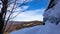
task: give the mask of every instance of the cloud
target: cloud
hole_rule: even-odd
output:
[[[14,7],[15,9],[13,10],[13,12],[16,12],[11,15],[11,18],[19,13],[19,12],[25,11],[26,9],[28,9],[29,6],[21,6],[21,7],[18,7],[16,4],[15,7]],[[10,4],[7,10],[11,11],[13,7],[14,3]],[[7,14],[6,14],[6,20],[8,17],[9,16],[10,12],[7,12]],[[17,7],[16,9],[15,7]],[[13,16],[12,15],[13,15]]]
[[[29,6],[25,6],[27,5],[19,7],[16,5],[15,6],[13,11],[22,11],[28,9]],[[11,4],[10,4],[7,10],[10,10],[11,11],[14,5],[14,3],[13,3]]]
[[[17,15],[18,13],[21,12],[17,17],[15,17],[14,19],[12,19],[13,21],[33,21],[33,20],[39,20],[39,21],[43,21],[43,16],[42,15],[45,9],[45,8],[42,9],[36,9],[36,10],[26,10],[27,9],[30,7],[25,5],[25,6],[17,7],[17,5],[14,6],[17,7],[17,8],[14,9],[13,11],[18,11],[14,13],[11,15],[12,18],[14,16]],[[8,10],[13,10],[11,9],[13,7],[13,4],[10,5],[10,7],[8,7]],[[33,0],[28,0],[28,2]],[[22,11],[25,11],[25,12],[22,12]],[[6,14],[9,15],[9,13]],[[25,10],[26,10],[26,11]],[[8,17],[8,16],[7,16]]]
[[[31,10],[24,12],[20,13],[17,17],[12,20],[16,21],[35,21],[33,20],[43,21],[43,16],[42,15],[45,9],[37,9],[35,10]],[[16,14],[15,12],[14,16]],[[40,13],[40,14],[39,15],[39,13]]]
[[[19,5],[22,4],[24,2],[25,3],[29,2],[34,0],[17,0],[16,3],[20,3]],[[15,1],[15,0],[10,1],[9,3],[12,3],[12,4],[10,4],[7,10],[10,10],[11,12],[12,9]],[[17,5],[14,6],[17,7],[15,11],[16,11],[18,10],[21,11],[22,10],[21,7],[20,8],[19,7],[17,7]],[[29,8],[27,6],[24,6],[22,7],[24,11],[24,9]],[[0,5],[0,11],[1,11],[2,5]],[[0,1],[0,3],[3,3]],[[25,1],[25,2],[24,1]],[[13,3],[12,2],[13,2]],[[24,7],[24,8],[23,8]]]
[[[33,1],[34,0],[17,0],[17,3],[25,3]]]
[[[34,0],[26,0],[26,2],[30,2]]]

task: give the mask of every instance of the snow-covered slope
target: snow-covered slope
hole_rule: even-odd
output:
[[[41,30],[43,26],[37,25],[39,26],[29,27],[31,28],[26,28],[16,31],[10,33],[12,34],[35,34],[40,33],[40,29]]]
[[[45,20],[45,25],[40,27],[41,26],[37,26],[26,29],[23,30],[23,33],[21,29],[20,32],[22,34],[22,33],[25,34],[60,34],[60,0],[55,0],[56,5],[52,8],[51,8],[45,12],[44,11],[44,16],[43,14],[44,18],[47,18],[46,22]],[[58,23],[56,26],[57,21]],[[13,32],[13,34],[14,34],[14,33]]]
[[[44,26],[37,26],[29,28],[22,29],[17,31],[11,32],[11,34],[60,34],[60,25],[57,25],[57,27],[54,23],[54,26],[52,23],[48,23]]]

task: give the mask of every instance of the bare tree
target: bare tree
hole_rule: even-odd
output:
[[[0,34],[3,34],[3,29],[5,17],[7,10],[7,8],[8,0],[1,0],[2,4],[2,6],[0,14]]]
[[[15,12],[13,11],[16,7],[15,6],[17,3],[16,4],[17,0],[0,0],[2,3],[1,2],[2,7],[0,13],[0,34],[3,34],[4,30],[5,30],[7,23],[10,19],[10,16]],[[6,20],[6,15],[8,11],[9,10],[7,10],[10,4],[14,3],[13,4],[13,6],[11,12],[9,9],[10,13],[7,19]],[[25,1],[24,2],[19,5],[22,6],[23,5]],[[18,15],[14,16],[15,17]],[[12,1],[14,2],[11,2]]]

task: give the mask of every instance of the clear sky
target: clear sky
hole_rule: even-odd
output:
[[[42,21],[43,20],[43,16],[42,15],[44,11],[47,6],[48,2],[48,0],[32,0],[27,2],[26,2],[24,6],[20,7],[23,9],[28,9],[26,11],[21,13],[14,19],[12,20],[19,21],[28,21],[37,20],[41,21],[40,20]],[[27,30],[29,30],[29,28],[28,28],[26,29],[25,29],[17,31],[12,32],[11,34],[21,34]],[[19,8],[19,10],[20,10],[20,9]]]
[[[25,3],[24,5],[20,7],[20,5],[16,5],[19,6],[16,11],[20,11],[18,12],[25,10],[25,12],[21,12],[17,17],[12,20],[17,21],[32,21],[36,20],[43,21],[43,16],[42,15],[47,5],[48,1],[49,0],[31,0],[30,2],[30,0],[26,2]],[[17,14],[15,12],[13,16]]]

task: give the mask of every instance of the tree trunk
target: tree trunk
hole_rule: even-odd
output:
[[[4,30],[3,28],[4,24],[4,19],[5,21],[4,17],[6,16],[3,15],[6,15],[7,9],[8,0],[3,0],[5,1],[1,0],[2,2],[2,6],[0,16],[0,34],[3,34]]]

